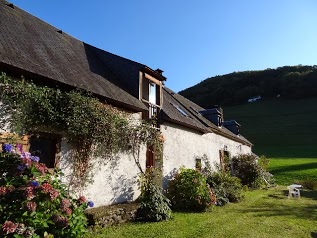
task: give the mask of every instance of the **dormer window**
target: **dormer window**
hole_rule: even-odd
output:
[[[140,95],[140,99],[146,104],[148,108],[148,112],[144,113],[143,119],[147,120],[150,119],[154,118],[158,118],[158,114],[160,109],[161,109],[162,103],[162,82],[158,79],[151,75],[145,72],[141,73]]]
[[[223,123],[223,111],[221,107],[217,106],[211,109],[208,109],[198,112],[202,115],[207,119],[214,124],[219,127],[221,127]]]
[[[157,97],[156,92],[156,84],[150,81],[149,84],[149,102],[154,105],[157,105],[156,101]]]

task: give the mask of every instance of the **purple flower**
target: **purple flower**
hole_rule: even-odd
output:
[[[18,143],[17,145],[16,143],[16,148],[21,154],[23,151],[23,145]]]
[[[94,206],[94,202],[90,201],[89,200],[87,204],[89,207],[93,207]]]
[[[3,144],[2,147],[2,151],[6,153],[10,153],[13,149],[13,146],[10,144]]]
[[[24,169],[25,171],[26,165],[22,164],[21,164],[19,165],[18,165],[17,169],[22,172]]]
[[[27,152],[22,152],[21,154],[21,158],[24,159],[30,159],[31,155],[31,153]]]
[[[39,183],[36,181],[31,181],[31,185],[34,187],[39,187]]]
[[[31,160],[34,162],[39,162],[40,158],[37,156],[31,156]]]

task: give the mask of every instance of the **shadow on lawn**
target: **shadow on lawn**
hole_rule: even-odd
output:
[[[274,174],[285,173],[283,172],[299,171],[306,170],[310,169],[315,168],[317,169],[317,162],[315,162],[311,163],[299,164],[293,165],[280,167],[275,169],[274,168],[270,169],[269,168],[270,173]]]
[[[304,190],[302,191],[301,192],[301,197],[309,198],[315,200],[317,200],[317,190]]]
[[[265,196],[262,203],[253,205],[249,207],[246,207],[240,210],[241,213],[254,213],[255,216],[262,216],[266,217],[275,216],[287,216],[295,218],[307,219],[312,220],[317,220],[317,205],[307,204],[303,204],[299,197],[298,202],[294,199],[298,198],[289,198],[295,201],[290,203],[289,204],[287,196],[288,191],[284,190],[273,194],[269,194],[266,198]],[[317,191],[304,191],[301,193],[301,197],[312,198],[317,201]]]

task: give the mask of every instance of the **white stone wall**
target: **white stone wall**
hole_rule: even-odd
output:
[[[93,175],[93,181],[82,191],[77,195],[83,195],[90,200],[92,200],[96,206],[108,205],[117,203],[130,202],[136,199],[140,194],[138,186],[138,178],[140,171],[136,164],[132,155],[122,153],[114,156],[110,159],[104,160],[102,164],[100,161],[95,163],[92,171]],[[67,143],[63,140],[62,147],[60,167],[64,174],[62,178],[68,185],[72,178],[72,174],[71,151],[72,151]],[[145,147],[140,150],[140,163],[145,170],[145,158],[146,152]]]
[[[92,182],[82,191],[77,195],[83,195],[88,199],[93,201],[96,207],[100,206],[134,201],[140,194],[140,191],[138,186],[138,182],[140,171],[136,164],[133,154],[121,153],[116,155],[115,155],[110,159],[96,159],[92,170],[93,178]],[[59,166],[65,175],[62,178],[65,183],[69,184],[72,178],[72,166],[71,157],[72,149],[64,139],[61,144],[61,158]],[[146,158],[146,147],[142,146],[140,151],[139,162],[145,172]],[[141,114],[136,113],[131,115],[132,123],[137,123],[141,116]]]
[[[240,154],[246,154],[251,153],[251,147],[245,145],[214,133],[203,134],[183,126],[172,123],[166,122],[161,126],[161,131],[165,139],[163,151],[164,160],[163,165],[163,187],[166,188],[168,182],[179,168],[183,166],[187,168],[195,168],[195,157],[201,157],[205,154],[208,158],[211,165],[213,166],[215,162],[220,163],[219,150],[225,149],[230,152],[230,156],[234,156]]]

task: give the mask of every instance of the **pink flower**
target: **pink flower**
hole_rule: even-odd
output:
[[[0,189],[0,197],[2,195],[6,195],[7,191],[7,188],[5,186],[1,186]]]
[[[87,200],[84,196],[80,196],[78,200],[81,204],[88,202],[87,201]]]
[[[45,174],[48,170],[48,169],[45,164],[41,163],[34,163],[35,168],[41,172],[43,176],[44,174],[45,176]]]
[[[61,204],[62,209],[64,209],[70,207],[71,203],[69,199],[62,199]]]
[[[53,201],[54,199],[58,197],[59,193],[57,190],[53,189],[52,188],[49,192],[51,200]]]
[[[52,186],[48,183],[43,183],[41,187],[41,188],[44,193],[48,193],[52,190]]]
[[[62,210],[67,214],[65,215],[69,215],[68,216],[72,214],[72,210],[70,208],[66,208]]]
[[[28,201],[26,205],[28,209],[28,210],[32,212],[36,210],[37,206],[36,202]]]
[[[35,196],[35,192],[33,187],[30,186],[26,188],[25,191],[25,195],[27,199],[28,200],[32,200]]]
[[[7,233],[5,234],[14,233],[16,229],[18,226],[18,225],[10,221],[6,221],[3,225],[2,228],[3,232]]]

